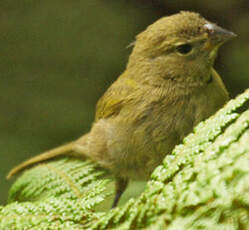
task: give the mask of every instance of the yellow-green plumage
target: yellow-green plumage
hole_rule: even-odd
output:
[[[88,157],[96,161],[103,167],[110,169],[117,178],[117,196],[114,204],[115,206],[126,185],[128,179],[146,179],[157,165],[160,164],[165,155],[170,153],[173,147],[181,141],[193,128],[196,124],[210,116],[228,101],[228,94],[219,76],[212,67],[219,46],[235,35],[209,22],[196,13],[188,12],[183,12],[171,16],[162,18],[148,27],[145,31],[138,35],[125,71],[110,87],[102,97],[97,104],[95,121],[89,133],[66,146],[70,150],[56,149],[52,151],[51,157],[70,154],[74,153],[80,157]],[[45,154],[25,162],[10,172],[10,176],[30,165],[50,158],[49,154]]]

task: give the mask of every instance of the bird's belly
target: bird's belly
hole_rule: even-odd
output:
[[[175,145],[180,143],[181,139],[192,130],[193,122],[189,117],[177,112],[172,109],[162,115],[160,119],[155,119],[156,115],[152,113],[151,116],[146,119],[137,126],[132,125],[123,127],[119,125],[119,128],[109,149],[113,152],[115,162],[112,170],[116,174],[118,174],[124,177],[141,180],[148,179],[155,168],[162,163],[162,161],[167,154],[170,154]]]
[[[196,105],[195,101],[190,100],[182,104],[180,109],[169,109],[160,119],[156,120],[156,115],[153,114],[139,126],[135,128],[131,126],[129,129],[124,129],[127,134],[120,134],[121,139],[117,142],[119,150],[113,154],[117,156],[117,160],[114,166],[113,171],[125,177],[142,180],[144,179],[148,179],[155,168],[162,163],[162,161],[166,155],[171,153],[175,145],[179,144],[183,139],[187,135],[192,131],[194,126],[211,115],[226,102],[223,100],[217,104],[204,97],[198,99],[198,105]],[[207,100],[210,107],[207,111]],[[113,150],[118,149],[113,146]],[[201,99],[201,105],[199,104]]]

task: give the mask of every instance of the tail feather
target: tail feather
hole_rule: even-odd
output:
[[[8,173],[7,178],[8,179],[9,179],[16,174],[22,171],[26,168],[31,166],[34,164],[45,161],[58,156],[63,155],[71,155],[68,153],[72,152],[73,148],[75,142],[70,142],[70,143],[63,145],[48,151],[34,157],[20,164],[14,168]],[[72,155],[75,155],[75,153],[72,153]],[[79,153],[78,153],[78,155],[83,155]]]

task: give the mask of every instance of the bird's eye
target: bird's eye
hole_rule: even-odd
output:
[[[193,47],[189,44],[182,44],[184,45],[180,45],[176,47],[177,52],[183,55],[185,55],[191,52],[192,48]]]

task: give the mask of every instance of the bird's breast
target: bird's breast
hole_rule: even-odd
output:
[[[136,179],[148,179],[155,167],[159,165],[167,154],[170,154],[176,144],[180,143],[186,135],[192,131],[194,126],[216,112],[219,108],[223,106],[227,99],[227,94],[225,89],[215,77],[214,79],[208,86],[197,90],[191,94],[172,94],[168,95],[159,91],[147,90],[141,91],[139,97],[129,100],[129,103],[124,106],[117,116],[111,117],[103,122],[103,126],[107,123],[108,131],[105,131],[106,140],[108,140],[106,146],[105,155],[110,159],[111,163],[109,168],[116,174],[122,177],[126,177]],[[107,129],[104,126],[103,131]]]

